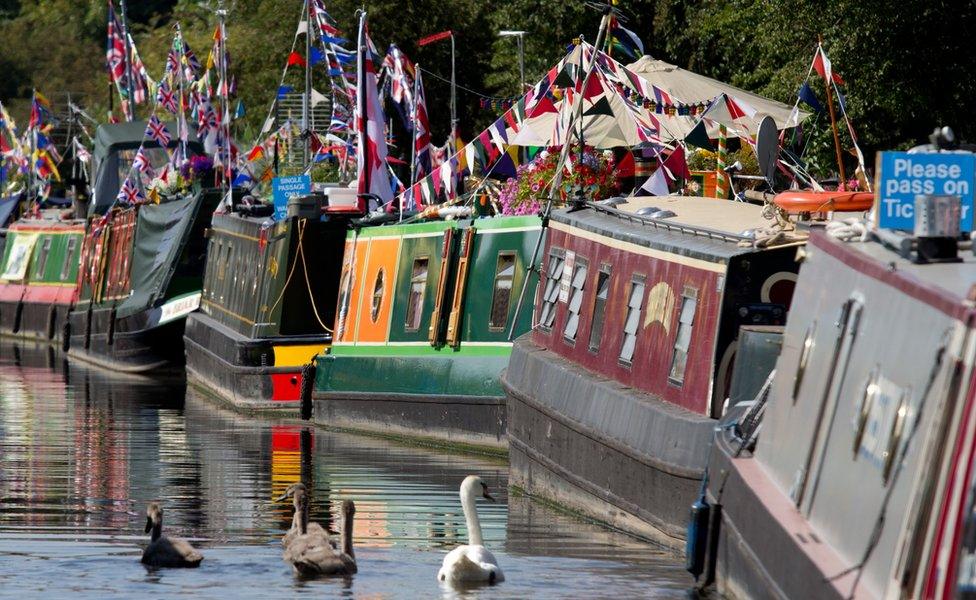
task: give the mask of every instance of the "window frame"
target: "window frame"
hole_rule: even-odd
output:
[[[413,333],[420,331],[423,319],[427,288],[429,288],[430,254],[423,254],[425,255],[416,256],[411,263],[410,275],[407,281],[407,304],[404,317],[404,331]],[[414,305],[412,301],[413,296],[414,274],[417,263],[421,261],[425,262],[425,268],[423,281],[423,285],[420,292],[416,310],[415,318],[417,325],[413,328],[410,323],[411,309]]]
[[[53,243],[53,237],[49,235],[44,237],[36,260],[33,276],[33,279],[38,280],[44,280],[47,267],[47,262]]]
[[[688,358],[692,346],[695,321],[699,313],[700,295],[700,290],[693,286],[685,285],[682,290],[680,307],[677,313],[677,325],[675,329],[675,336],[672,348],[672,355],[668,375],[668,383],[677,387],[682,387],[685,379]],[[687,348],[681,351],[678,347],[683,325],[682,318],[685,311],[685,298],[693,301],[694,313],[687,325],[689,331]],[[674,372],[679,351],[684,353],[684,364],[680,377],[675,376]]]
[[[512,305],[512,295],[514,290],[518,264],[518,253],[513,250],[500,250],[496,256],[496,266],[491,291],[491,301],[489,305],[487,324],[489,332],[502,332],[506,330],[511,315]],[[510,280],[511,284],[508,290],[508,295],[504,323],[498,325],[493,323],[495,308],[496,294],[498,290],[498,283],[502,281],[499,266],[503,258],[512,258],[512,272]]]
[[[574,261],[573,270],[571,275],[569,296],[566,303],[566,318],[563,324],[562,338],[565,343],[573,347],[576,345],[580,329],[582,322],[581,318],[583,313],[583,300],[585,296],[587,280],[590,276],[588,259],[577,254]],[[579,268],[584,269],[583,281],[579,289],[580,297],[580,304],[576,313],[577,321],[576,332],[572,338],[567,337],[566,332],[566,328],[573,314],[571,309],[573,301],[573,297],[576,290],[573,284],[577,276],[577,272]]]
[[[560,283],[566,259],[566,249],[554,246],[551,246],[547,255],[547,260],[544,271],[545,279],[545,285],[540,285],[541,295],[540,300],[539,321],[535,327],[548,334],[551,334],[555,320],[559,303],[558,296],[558,287]],[[545,308],[548,303],[546,300],[546,290],[550,280],[554,280],[557,287],[555,300],[550,304],[552,313],[552,324],[546,325],[542,319]],[[552,263],[553,258],[559,259],[559,267],[558,274],[554,277],[551,276],[549,267]]]
[[[66,278],[70,272],[70,269],[73,258],[77,253],[78,244],[79,238],[73,236],[69,236],[66,242],[65,248],[65,252],[60,274],[59,280],[63,282],[66,281]]]
[[[645,297],[647,293],[647,279],[646,275],[636,273],[631,276],[630,282],[631,284],[626,298],[627,306],[627,312],[623,324],[621,344],[618,353],[617,363],[621,366],[631,370],[633,363],[633,354],[636,354],[636,348],[637,340],[641,327],[640,328],[641,315],[645,306]],[[627,340],[626,325],[630,317],[631,308],[630,301],[635,285],[642,285],[642,291],[640,297],[640,302],[637,308],[638,314],[638,327],[634,334],[634,350],[629,360],[622,357],[623,350]]]
[[[610,295],[610,283],[612,275],[612,265],[607,262],[602,262],[598,271],[594,290],[588,339],[588,351],[594,354],[598,352],[602,344],[602,339],[604,327],[606,319],[606,308]],[[595,345],[593,336],[597,323],[596,319],[597,315],[597,304],[600,300],[599,296],[601,288],[601,279],[604,275],[607,288],[607,293],[602,302],[603,309],[601,313],[601,319],[599,323],[599,334]]]
[[[380,315],[382,311],[383,301],[386,291],[387,279],[385,267],[380,267],[377,271],[374,280],[374,284],[370,293],[371,302],[369,315],[370,321],[374,324],[378,324]]]

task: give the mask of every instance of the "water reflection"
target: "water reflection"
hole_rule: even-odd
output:
[[[181,382],[110,376],[63,359],[43,347],[0,345],[0,589],[7,593],[66,593],[97,598],[181,594],[205,596],[226,595],[243,598],[310,594],[362,598],[466,597],[481,598],[568,597],[683,597],[690,581],[675,560],[642,543],[507,494],[507,464],[496,460],[454,455],[367,438],[306,428],[297,422],[258,420],[229,412],[186,390]],[[274,501],[288,485],[303,480],[312,493],[312,518],[335,532],[337,508],[343,499],[353,499],[357,506],[355,540],[360,573],[350,580],[297,581],[282,561],[279,538],[291,524],[291,505]],[[481,474],[499,502],[478,504],[486,545],[494,551],[508,578],[502,585],[458,594],[434,580],[444,553],[467,538],[457,489],[465,474]],[[164,504],[167,531],[190,539],[206,556],[199,571],[149,571],[139,564],[147,502],[158,499]]]

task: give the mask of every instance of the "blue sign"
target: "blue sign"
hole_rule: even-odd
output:
[[[287,219],[287,204],[289,199],[295,196],[304,196],[311,193],[311,181],[310,176],[306,175],[277,177],[272,180],[273,201],[275,208],[274,220],[279,221]]]
[[[879,226],[883,228],[912,230],[914,226],[914,207],[916,195],[952,195],[961,197],[961,231],[972,231],[974,216],[974,188],[976,184],[976,157],[970,154],[936,153],[914,154],[902,152],[881,152],[880,184],[877,191],[878,195]]]

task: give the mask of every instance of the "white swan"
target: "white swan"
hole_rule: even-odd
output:
[[[445,556],[441,568],[438,573],[438,580],[453,583],[485,583],[494,584],[504,580],[504,576],[494,556],[483,544],[482,532],[476,506],[476,501],[478,494],[490,501],[494,501],[488,490],[487,486],[478,476],[470,475],[463,480],[460,489],[460,496],[469,536],[469,544],[457,547]]]

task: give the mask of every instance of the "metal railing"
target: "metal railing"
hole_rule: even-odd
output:
[[[721,231],[705,227],[682,224],[654,218],[616,209],[590,201],[586,203],[587,206],[599,212],[631,222],[650,226],[667,231],[693,235],[726,242],[738,243],[743,242],[754,242],[753,238]]]

